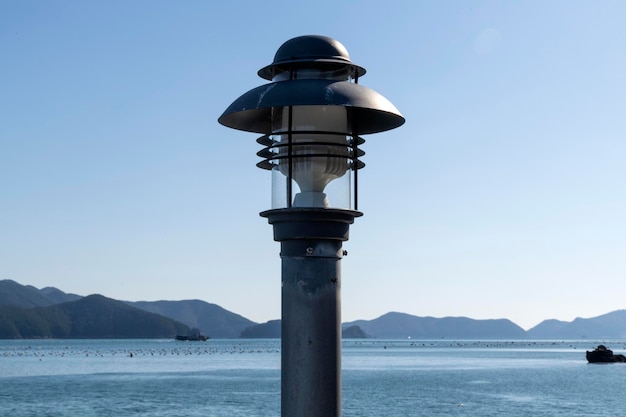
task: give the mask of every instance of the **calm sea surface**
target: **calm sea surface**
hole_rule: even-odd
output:
[[[280,416],[280,344],[278,340],[210,340],[206,342],[178,342],[167,340],[29,340],[25,341],[0,341],[0,416],[230,416]],[[398,341],[365,340],[343,342],[343,417],[362,416],[407,417],[412,416],[604,416],[617,417],[626,416],[626,364],[591,365],[586,363],[585,351],[603,343],[616,352],[625,353],[626,341],[420,341],[410,340]]]

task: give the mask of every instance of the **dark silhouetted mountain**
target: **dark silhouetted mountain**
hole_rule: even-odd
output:
[[[260,324],[251,326],[242,331],[240,337],[243,338],[281,338],[281,320],[273,320],[265,323]]]
[[[198,300],[186,300],[184,301],[126,302],[132,306],[153,313],[159,314],[184,324],[192,328],[198,328],[204,334],[217,338],[236,338],[246,328],[256,323],[234,313],[228,311],[217,305]],[[40,289],[30,286],[25,286],[10,280],[1,280],[0,285],[0,306],[27,308],[50,306],[70,301],[75,301],[83,297],[75,294],[69,294],[53,287],[48,287]]]
[[[0,280],[0,307],[15,307],[28,308],[49,306],[55,303],[43,294],[36,288],[32,286],[24,286],[12,280]]]
[[[546,320],[531,329],[527,331],[528,337],[538,339],[579,339],[584,338],[597,339],[612,338],[619,339],[626,338],[626,310],[619,310],[591,318],[577,318],[571,322],[560,321],[556,320]]]
[[[342,338],[347,339],[360,339],[369,338],[370,336],[365,333],[359,326],[355,325],[350,325],[352,326],[345,326],[342,331]]]
[[[258,324],[218,306],[200,300],[141,302],[122,302],[99,296],[82,297],[75,294],[68,294],[54,287],[40,289],[5,279],[0,281],[0,338],[33,337],[77,338],[82,337],[171,337],[175,334],[188,334],[189,328],[199,328],[202,333],[215,338],[280,338],[280,320],[275,320],[262,324]],[[391,312],[373,320],[360,320],[343,324],[344,329],[357,325],[365,335],[376,338],[453,339],[578,339],[582,338],[599,339],[626,339],[626,310],[619,310],[592,318],[578,318],[571,322],[548,319],[526,332],[507,319],[489,320],[476,320],[464,317],[449,317],[441,318],[412,316],[408,314]],[[140,313],[153,313],[161,319],[138,316],[110,303],[120,303],[129,308],[137,308]],[[343,337],[359,337],[360,333],[354,333],[350,330],[343,333]],[[87,304],[83,311],[77,310],[85,299]],[[167,320],[158,325],[154,321]],[[71,303],[80,303],[70,309]]]
[[[39,292],[47,298],[53,304],[57,304],[66,302],[75,301],[84,297],[74,294],[64,292],[56,288],[52,287],[46,287],[39,290]]]
[[[368,321],[361,320],[343,324],[346,326],[357,325],[372,337],[396,339],[400,338],[429,339],[447,338],[462,339],[521,339],[526,338],[526,333],[521,327],[506,319],[484,320],[476,320],[464,317],[449,317],[441,318],[413,316],[405,313],[390,312],[376,319]]]
[[[0,308],[0,338],[172,338],[178,334],[185,334],[189,333],[189,328],[183,324],[162,316],[130,306],[123,302],[107,298],[100,295],[92,295],[75,301],[44,307],[39,307],[28,309],[12,307],[6,307]]]
[[[181,301],[161,301],[149,302],[145,301],[135,302],[128,302],[128,304],[146,311],[159,314],[183,323],[191,328],[198,328],[204,334],[213,338],[235,338],[239,337],[242,331],[256,323],[249,320],[241,316],[226,310],[217,305],[208,303],[200,300],[185,300]]]
[[[74,301],[83,297],[75,294],[68,294],[54,287],[47,287],[42,289],[38,289],[29,285],[23,285],[11,280],[0,280],[0,307],[17,307],[24,308],[43,307],[70,301]]]

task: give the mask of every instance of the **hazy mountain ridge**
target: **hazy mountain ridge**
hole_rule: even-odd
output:
[[[265,323],[253,325],[242,331],[240,337],[248,339],[269,338],[280,338],[282,333],[281,324],[281,320],[272,320]],[[351,326],[344,326],[342,329],[342,338],[355,338],[362,339],[371,337],[358,326],[355,325]]]
[[[88,299],[86,304],[97,311],[96,298],[84,297],[74,294],[68,294],[51,286],[40,290],[34,287],[20,284],[10,280],[0,280],[0,337],[8,338],[65,337],[80,337],[67,334],[70,320],[63,314],[59,315],[56,310],[52,308],[43,312],[35,309],[41,307],[53,307],[65,304],[64,299],[70,302]],[[186,327],[177,329],[180,334],[187,334],[190,328],[199,328],[202,333],[211,337],[224,338],[238,338],[242,331],[256,323],[214,304],[210,304],[200,300],[140,302],[127,302],[109,299],[118,303],[106,316],[110,320],[118,314],[125,314],[127,308],[132,308],[136,313],[129,316],[129,320],[139,319],[145,312],[159,317],[178,322]],[[112,335],[111,327],[125,329],[125,323],[118,323],[114,326],[108,322],[99,322],[100,333],[85,337],[175,337],[175,333],[167,332],[151,336],[133,336],[125,331],[117,336],[100,336],[105,334]],[[143,334],[143,330],[137,330],[134,334]],[[89,314],[88,307],[82,314]]]
[[[446,317],[442,318],[426,317],[420,317],[398,312],[391,312],[372,320],[360,320],[343,324],[347,326],[358,326],[366,333],[378,338],[411,338],[415,339],[434,338],[486,339],[517,339],[526,338],[526,332],[521,327],[506,319],[484,320],[476,320],[465,317]]]
[[[211,337],[218,338],[238,338],[245,329],[256,324],[256,323],[241,316],[231,312],[217,305],[198,300],[168,301],[163,300],[151,302],[144,301],[134,302],[127,302],[128,304],[181,322],[192,328],[198,328],[205,334]]]
[[[256,337],[280,337],[280,319],[258,324],[217,305],[198,300],[138,302],[119,301],[96,295],[85,297],[74,294],[68,294],[54,287],[39,289],[10,280],[0,280],[0,337],[53,337],[57,338],[86,337],[92,338],[117,337],[173,337],[173,332],[186,332],[190,328],[198,328],[206,335],[217,338]],[[404,313],[390,312],[372,320],[359,320],[343,324],[343,330],[352,327],[356,334],[375,338],[456,339],[626,339],[626,310],[618,310],[597,317],[576,319],[571,322],[549,319],[526,331],[508,319],[478,320],[465,317],[419,317]],[[155,327],[165,326],[166,331],[151,333],[145,331],[146,323],[161,323]],[[184,325],[179,327],[162,319]],[[147,334],[162,334],[166,336],[151,336]],[[150,320],[144,313],[154,315]]]
[[[53,300],[40,290],[30,285],[22,285],[12,280],[0,280],[0,307],[17,307],[26,308],[43,307],[55,304]]]
[[[626,310],[617,310],[597,317],[589,318],[577,318],[571,322],[555,320],[546,320],[527,331],[527,337],[541,339],[551,338],[566,339],[579,339],[583,338],[598,339],[609,338],[622,339],[626,338]]]
[[[272,320],[267,322],[251,326],[243,330],[241,334],[242,338],[281,338],[281,320]]]
[[[83,297],[75,294],[66,293],[54,287],[45,287],[38,291],[54,304],[56,304],[78,300]]]
[[[163,316],[145,311],[128,305],[120,301],[107,298],[101,295],[92,295],[76,300],[44,307],[27,308],[13,307],[0,307],[0,338],[55,338],[59,339],[70,338],[168,338],[189,333],[189,328],[183,324]]]

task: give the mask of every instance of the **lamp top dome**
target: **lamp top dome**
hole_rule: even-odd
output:
[[[308,67],[324,69],[337,69],[344,68],[350,71],[357,76],[362,76],[366,71],[365,69],[352,63],[348,52],[344,45],[332,38],[318,35],[307,35],[293,38],[287,41],[280,46],[275,55],[273,63],[258,71],[258,75],[263,78],[271,81],[275,75],[296,68]]]

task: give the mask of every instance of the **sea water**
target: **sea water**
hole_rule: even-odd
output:
[[[0,340],[0,416],[262,416],[280,416],[280,342],[276,340],[210,340],[206,342],[179,342],[167,340]],[[382,416],[389,417],[430,416],[605,416],[609,417],[626,416],[626,402],[623,397],[626,386],[626,364],[591,365],[586,362],[585,351],[601,343],[622,354],[626,347],[626,341],[455,341],[376,340],[344,340],[342,352],[343,378],[343,416]]]

